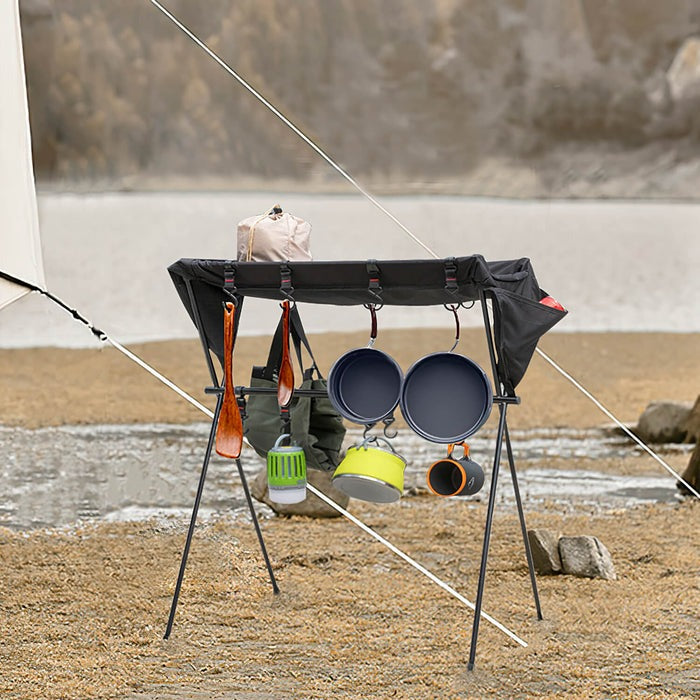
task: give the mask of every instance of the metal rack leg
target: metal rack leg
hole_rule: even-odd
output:
[[[240,478],[244,491],[257,536],[273,589],[274,594],[279,594],[279,588],[274,575],[268,555],[261,530],[253,504],[246,478],[239,458],[236,461]]]
[[[493,468],[483,543],[480,569],[472,632],[468,670],[473,670],[475,661],[479,626],[485,579],[490,538],[495,502],[496,491],[506,420],[506,404],[499,404],[500,414]]]
[[[171,633],[176,611],[192,538],[195,526],[207,472],[208,465],[210,460],[223,399],[223,394],[219,394],[211,427],[207,446],[199,481],[197,492],[191,516],[189,527],[183,552],[174,594],[172,601],[169,618],[164,636],[164,639],[168,639]]]
[[[528,538],[527,531],[515,466],[508,428],[506,423],[505,430],[505,438],[508,458],[520,523],[528,566],[538,620],[543,620],[538,592],[533,560]]]

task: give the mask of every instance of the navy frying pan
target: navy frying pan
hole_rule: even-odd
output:
[[[343,354],[334,364],[329,372],[327,384],[329,398],[338,412],[350,421],[366,425],[378,422],[392,414],[399,402],[403,376],[402,370],[393,358],[382,351],[369,347],[364,347],[351,350]]]
[[[353,422],[370,425],[389,417],[398,405],[403,379],[403,373],[397,362],[389,355],[372,347],[377,336],[377,319],[376,312],[379,307],[374,304],[364,304],[371,316],[370,340],[368,346],[351,350],[345,353],[334,363],[329,372],[327,386],[329,399],[341,416]]]
[[[418,359],[409,369],[404,378],[400,399],[401,411],[408,425],[419,435],[430,441],[438,443],[457,443],[476,432],[487,420],[491,412],[493,397],[491,384],[487,376],[478,364],[465,356],[454,352],[437,352]]]

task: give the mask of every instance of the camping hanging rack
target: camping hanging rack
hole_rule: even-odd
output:
[[[238,297],[238,310],[244,308],[245,297],[347,306],[362,305],[369,309],[371,320],[370,344],[376,336],[376,301],[381,300],[381,305],[444,305],[455,315],[455,340],[459,339],[458,308],[461,303],[480,302],[495,390],[493,401],[499,408],[499,420],[485,526],[468,668],[474,667],[499,469],[504,441],[514,487],[525,552],[538,620],[542,614],[506,418],[507,406],[521,403],[514,389],[524,374],[538,338],[564,317],[567,313],[538,303],[543,294],[528,259],[488,262],[482,256],[474,255],[441,260],[274,262],[238,262],[230,260],[182,259],[168,268],[180,298],[198,331],[215,387],[206,390],[217,394],[217,418],[221,399],[220,382],[213,364],[212,353],[224,366],[225,360],[221,305],[232,293]],[[166,638],[171,632],[203,484],[200,480],[166,632]],[[237,387],[236,392],[241,397],[261,391],[251,387]],[[493,330],[486,299],[493,309]],[[267,553],[261,538],[261,547],[267,562]],[[275,393],[275,388],[266,388],[263,393]],[[205,457],[204,474],[209,460]],[[216,416],[211,427],[215,431]],[[273,588],[277,585],[271,574]]]

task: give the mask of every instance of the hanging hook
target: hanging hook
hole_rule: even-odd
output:
[[[297,305],[293,297],[294,289],[292,282],[292,273],[291,269],[287,263],[280,265],[280,293],[286,300],[295,305]]]
[[[285,297],[286,301],[290,303],[290,310],[297,306],[295,299],[292,296],[285,292],[281,290],[280,290]],[[284,308],[283,304],[286,302],[283,302],[279,304],[280,308]]]
[[[367,434],[373,429],[376,423],[370,423],[365,425],[362,437],[362,446],[366,446],[369,442],[376,441],[376,436],[371,436]]]
[[[458,314],[458,310],[461,306],[461,302],[460,304],[444,304],[445,308],[453,313],[455,322],[455,340],[449,352],[453,352],[457,346],[459,342],[460,336],[460,324]]]
[[[397,428],[390,432],[389,431],[390,426],[395,422],[395,416],[391,415],[382,420],[384,426],[383,433],[386,438],[390,439],[394,439],[399,434]]]

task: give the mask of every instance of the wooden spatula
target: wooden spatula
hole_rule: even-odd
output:
[[[224,312],[224,396],[217,429],[215,448],[217,453],[224,457],[235,459],[240,456],[243,440],[243,425],[235,393],[233,378],[233,355],[235,316],[235,307],[233,303],[227,301]]]
[[[290,305],[289,301],[284,301],[282,305],[283,309],[282,320],[283,320],[282,339],[282,356],[279,370],[278,381],[278,403],[281,409],[288,406],[292,399],[294,386],[294,374],[289,349],[289,323]]]

